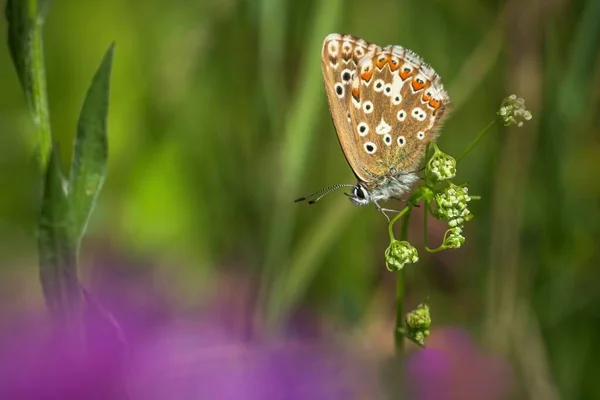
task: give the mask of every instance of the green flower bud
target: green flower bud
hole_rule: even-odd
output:
[[[386,250],[385,253],[386,266],[389,271],[396,272],[401,270],[405,264],[414,263],[418,262],[418,251],[411,244],[406,241],[402,241],[394,240]]]
[[[434,200],[436,204],[436,208],[433,214],[438,219],[443,220],[447,220],[450,227],[453,228],[462,226],[463,224],[473,218],[473,216],[468,208],[468,202],[472,199],[468,194],[468,188],[455,185],[451,182],[448,187],[434,195]]]
[[[434,154],[432,156],[429,160],[426,166],[426,175],[433,182],[451,179],[456,176],[456,160],[449,155],[440,151],[436,145]]]
[[[497,114],[503,122],[505,126],[515,125],[519,127],[523,126],[524,121],[528,121],[532,119],[532,115],[530,111],[526,109],[526,107],[524,99],[520,98],[513,94],[502,101],[501,106]]]
[[[422,303],[418,305],[416,309],[408,313],[406,316],[407,335],[423,347],[426,339],[429,335],[429,329],[432,322],[428,306]]]
[[[456,226],[450,229],[445,233],[444,240],[442,246],[448,249],[455,249],[460,248],[465,241],[465,237],[461,235],[462,231],[461,227]]]

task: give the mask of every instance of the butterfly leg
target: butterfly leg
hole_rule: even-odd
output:
[[[374,203],[379,211],[385,216],[388,221],[389,222],[390,222],[390,218],[389,217],[386,213],[387,212],[399,213],[401,211],[397,210],[391,209],[381,207],[378,202],[374,202]]]

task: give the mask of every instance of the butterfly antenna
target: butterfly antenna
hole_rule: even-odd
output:
[[[336,184],[325,188],[321,189],[310,194],[304,197],[299,198],[293,201],[296,202],[304,201],[317,195],[320,195],[313,200],[308,201],[307,204],[308,205],[314,204],[332,192],[343,187],[353,187],[356,185],[346,184]]]

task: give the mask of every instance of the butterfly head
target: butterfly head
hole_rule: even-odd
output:
[[[352,193],[347,195],[352,203],[359,206],[366,205],[372,202],[372,197],[370,192],[360,183],[358,183],[352,188]]]

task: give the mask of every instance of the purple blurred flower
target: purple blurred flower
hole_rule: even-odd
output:
[[[433,332],[427,343],[428,348],[415,351],[408,360],[407,371],[415,400],[438,400],[501,399],[507,396],[512,385],[512,376],[509,366],[504,360],[484,353],[477,348],[467,333],[456,328],[447,328]]]
[[[0,318],[0,399],[145,399],[243,399],[254,400],[289,399],[357,399],[371,383],[367,368],[342,349],[328,341],[316,338],[266,340],[238,333],[222,316],[227,314],[248,317],[248,310],[224,309],[221,302],[216,314],[214,305],[203,311],[185,315],[160,298],[144,279],[112,277],[91,291],[102,300],[103,306],[88,308],[86,315],[87,337],[87,354],[73,355],[73,343],[66,343],[62,334],[53,330],[43,311],[34,314],[23,312],[19,321]],[[108,317],[112,315],[119,322],[117,327]]]

